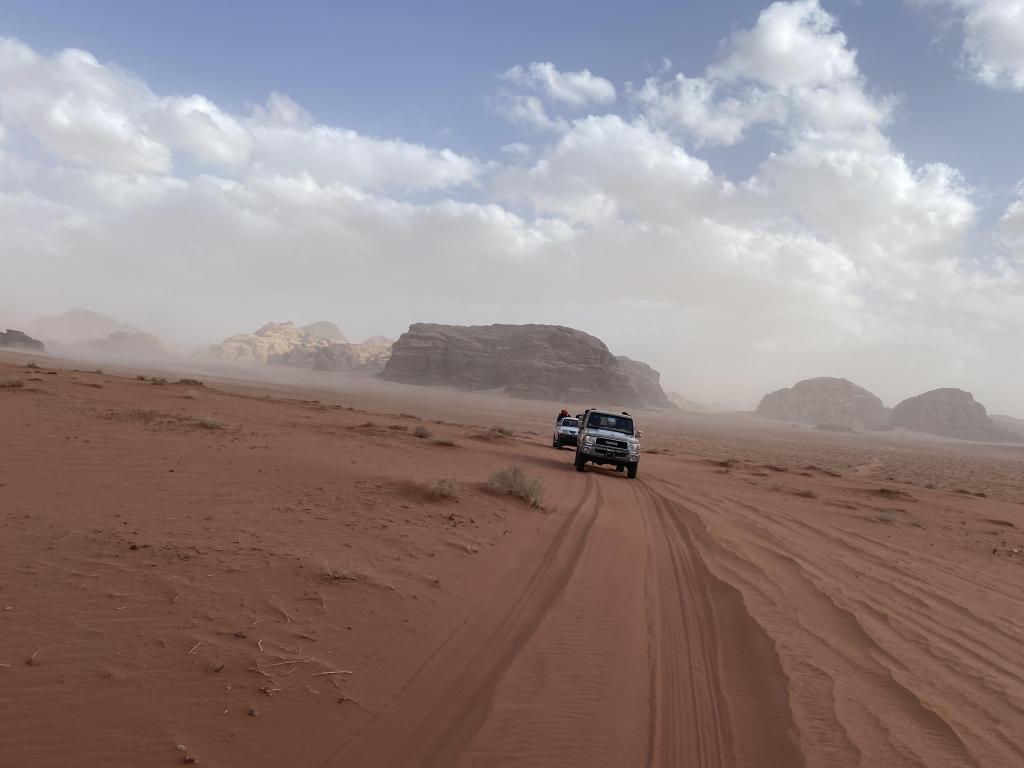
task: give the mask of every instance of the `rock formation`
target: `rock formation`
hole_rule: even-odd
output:
[[[348,340],[340,329],[335,323],[328,321],[318,321],[300,327],[299,330],[308,335],[340,343],[347,343]]]
[[[321,322],[298,328],[292,322],[272,323],[264,325],[254,333],[232,336],[210,350],[210,356],[223,360],[288,366],[327,371],[382,371],[390,351],[390,342],[378,343],[353,344],[319,336],[306,330],[310,328],[344,338],[340,330],[332,323]]]
[[[40,317],[31,324],[29,330],[36,336],[44,341],[60,344],[68,344],[109,338],[111,334],[120,332],[132,334],[143,333],[140,329],[112,318],[84,309],[72,309],[57,317]]]
[[[755,412],[756,416],[767,418],[854,429],[877,429],[886,425],[890,413],[880,399],[868,391],[844,379],[825,377],[803,380],[790,388],[778,390],[763,397]]]
[[[6,332],[0,332],[0,348],[6,348],[34,352],[45,352],[45,347],[43,343],[18,330],[7,329]]]
[[[156,335],[145,333],[135,333],[119,331],[111,334],[106,338],[71,345],[72,350],[114,357],[118,356],[139,357],[165,357],[166,352],[160,339]]]
[[[1014,432],[998,427],[987,414],[985,407],[976,401],[971,393],[955,388],[940,388],[906,399],[892,410],[891,425],[920,432],[976,441],[1015,441],[1021,439]]]
[[[999,427],[1008,430],[1016,434],[1024,439],[1024,419],[1017,418],[1007,415],[998,415],[994,414],[989,417]]]
[[[672,407],[659,384],[660,375],[644,364],[614,356],[600,340],[583,332],[562,326],[528,325],[455,326],[431,324],[413,324],[394,344],[383,375],[387,380],[422,385],[450,385],[469,390],[503,389],[510,396],[534,399],[546,399],[597,407]]]

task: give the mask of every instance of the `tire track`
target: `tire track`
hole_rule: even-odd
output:
[[[602,499],[601,489],[592,477],[584,476],[582,493],[544,551],[532,561],[540,564],[534,570],[512,574],[481,615],[475,615],[460,626],[399,694],[394,702],[323,766],[357,766],[361,768],[450,768],[487,718],[493,694],[501,678],[562,593],[576,567],[598,515]]]
[[[649,598],[652,663],[652,712],[648,768],[758,766],[787,768],[804,764],[789,704],[786,678],[769,637],[747,611],[739,592],[709,572],[694,540],[699,532],[689,511],[645,485],[641,484],[641,508],[649,536],[651,581],[656,586]]]

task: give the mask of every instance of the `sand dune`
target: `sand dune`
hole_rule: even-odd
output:
[[[917,443],[900,434],[844,436],[760,424],[745,417],[642,414],[647,452],[637,481],[600,469],[572,472],[570,454],[549,448],[549,405],[343,378],[334,389],[219,381],[175,383],[82,371],[55,359],[27,369],[28,357],[4,353],[0,382],[0,766],[163,766],[194,759],[211,766],[484,766],[975,766],[1016,768],[1024,763],[1024,487],[1020,449],[946,442]],[[483,484],[490,471],[516,462],[546,483],[544,510],[488,493]],[[436,498],[431,484],[453,477],[458,498]]]

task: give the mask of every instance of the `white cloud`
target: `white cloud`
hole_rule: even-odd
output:
[[[80,52],[43,56],[14,40],[0,43],[0,272],[18,279],[0,282],[0,305],[30,318],[84,304],[164,334],[211,340],[281,317],[337,319],[352,336],[400,333],[409,322],[557,322],[582,328],[664,371],[666,383],[694,397],[751,405],[763,391],[812,375],[845,375],[873,389],[889,402],[935,385],[966,386],[999,410],[1013,410],[1024,381],[1018,348],[1024,321],[1024,193],[1018,193],[1003,215],[998,234],[1011,257],[982,264],[973,258],[979,217],[972,189],[952,167],[908,161],[885,133],[893,102],[871,92],[835,19],[803,0],[769,6],[750,30],[733,34],[704,72],[655,74],[615,113],[588,114],[571,99],[596,107],[610,103],[577,84],[574,97],[555,95],[553,67],[505,78],[496,106],[546,133],[529,144],[506,144],[503,162],[483,163],[450,150],[368,136],[317,120],[283,93],[236,115],[202,96],[156,95],[145,83]],[[756,125],[771,126],[776,144],[747,179],[731,183],[699,150],[701,144],[736,144]],[[52,107],[65,99],[80,113],[108,116],[52,128]]]
[[[636,100],[656,124],[690,135],[700,144],[732,145],[742,140],[753,125],[786,126],[791,132],[814,133],[855,133],[882,126],[888,121],[894,100],[870,96],[856,64],[856,52],[848,47],[846,37],[836,29],[837,20],[822,9],[817,0],[800,0],[791,3],[777,2],[763,10],[753,28],[734,33],[721,48],[718,56],[702,76],[690,77],[680,73],[671,78],[651,77],[636,94]]]
[[[313,122],[312,118],[286,96],[273,93],[265,106],[255,107],[247,118],[230,115],[202,95],[158,97],[139,79],[100,63],[88,52],[68,49],[50,57],[41,56],[19,41],[0,37],[0,123],[7,131],[18,131],[45,147],[60,161],[111,173],[174,173],[175,153],[181,153],[202,164],[228,167],[242,173],[250,164],[264,172],[291,173],[306,171],[320,179],[373,188],[430,189],[451,187],[472,181],[481,172],[476,162],[446,149],[438,150],[398,140],[380,139]]]
[[[1009,250],[1014,259],[1024,266],[1024,180],[1017,186],[1015,199],[1010,203],[1000,219],[1000,237]]]
[[[793,2],[775,2],[762,11],[754,28],[733,33],[725,45],[725,55],[709,69],[711,77],[725,81],[742,80],[758,81],[778,91],[786,92],[799,88],[812,88],[852,78],[857,74],[854,51],[848,47],[845,35],[836,29],[836,20],[820,7],[818,0],[797,0]]]
[[[606,79],[595,75],[586,69],[580,71],[560,72],[551,62],[534,62],[525,68],[518,65],[507,70],[502,76],[504,80],[526,90],[537,90],[550,100],[567,104],[574,107],[582,107],[592,104],[606,105],[616,101],[616,90],[613,84]]]
[[[942,7],[953,13],[962,27],[962,64],[970,75],[989,87],[1024,91],[1024,0],[912,0],[919,5]]]

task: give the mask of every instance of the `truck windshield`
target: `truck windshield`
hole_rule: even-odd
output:
[[[577,419],[568,417],[562,419],[559,426],[566,427],[578,427],[579,423]]]
[[[634,425],[631,417],[608,414],[591,413],[586,424],[588,428],[600,429],[618,432],[629,435],[634,434]]]

